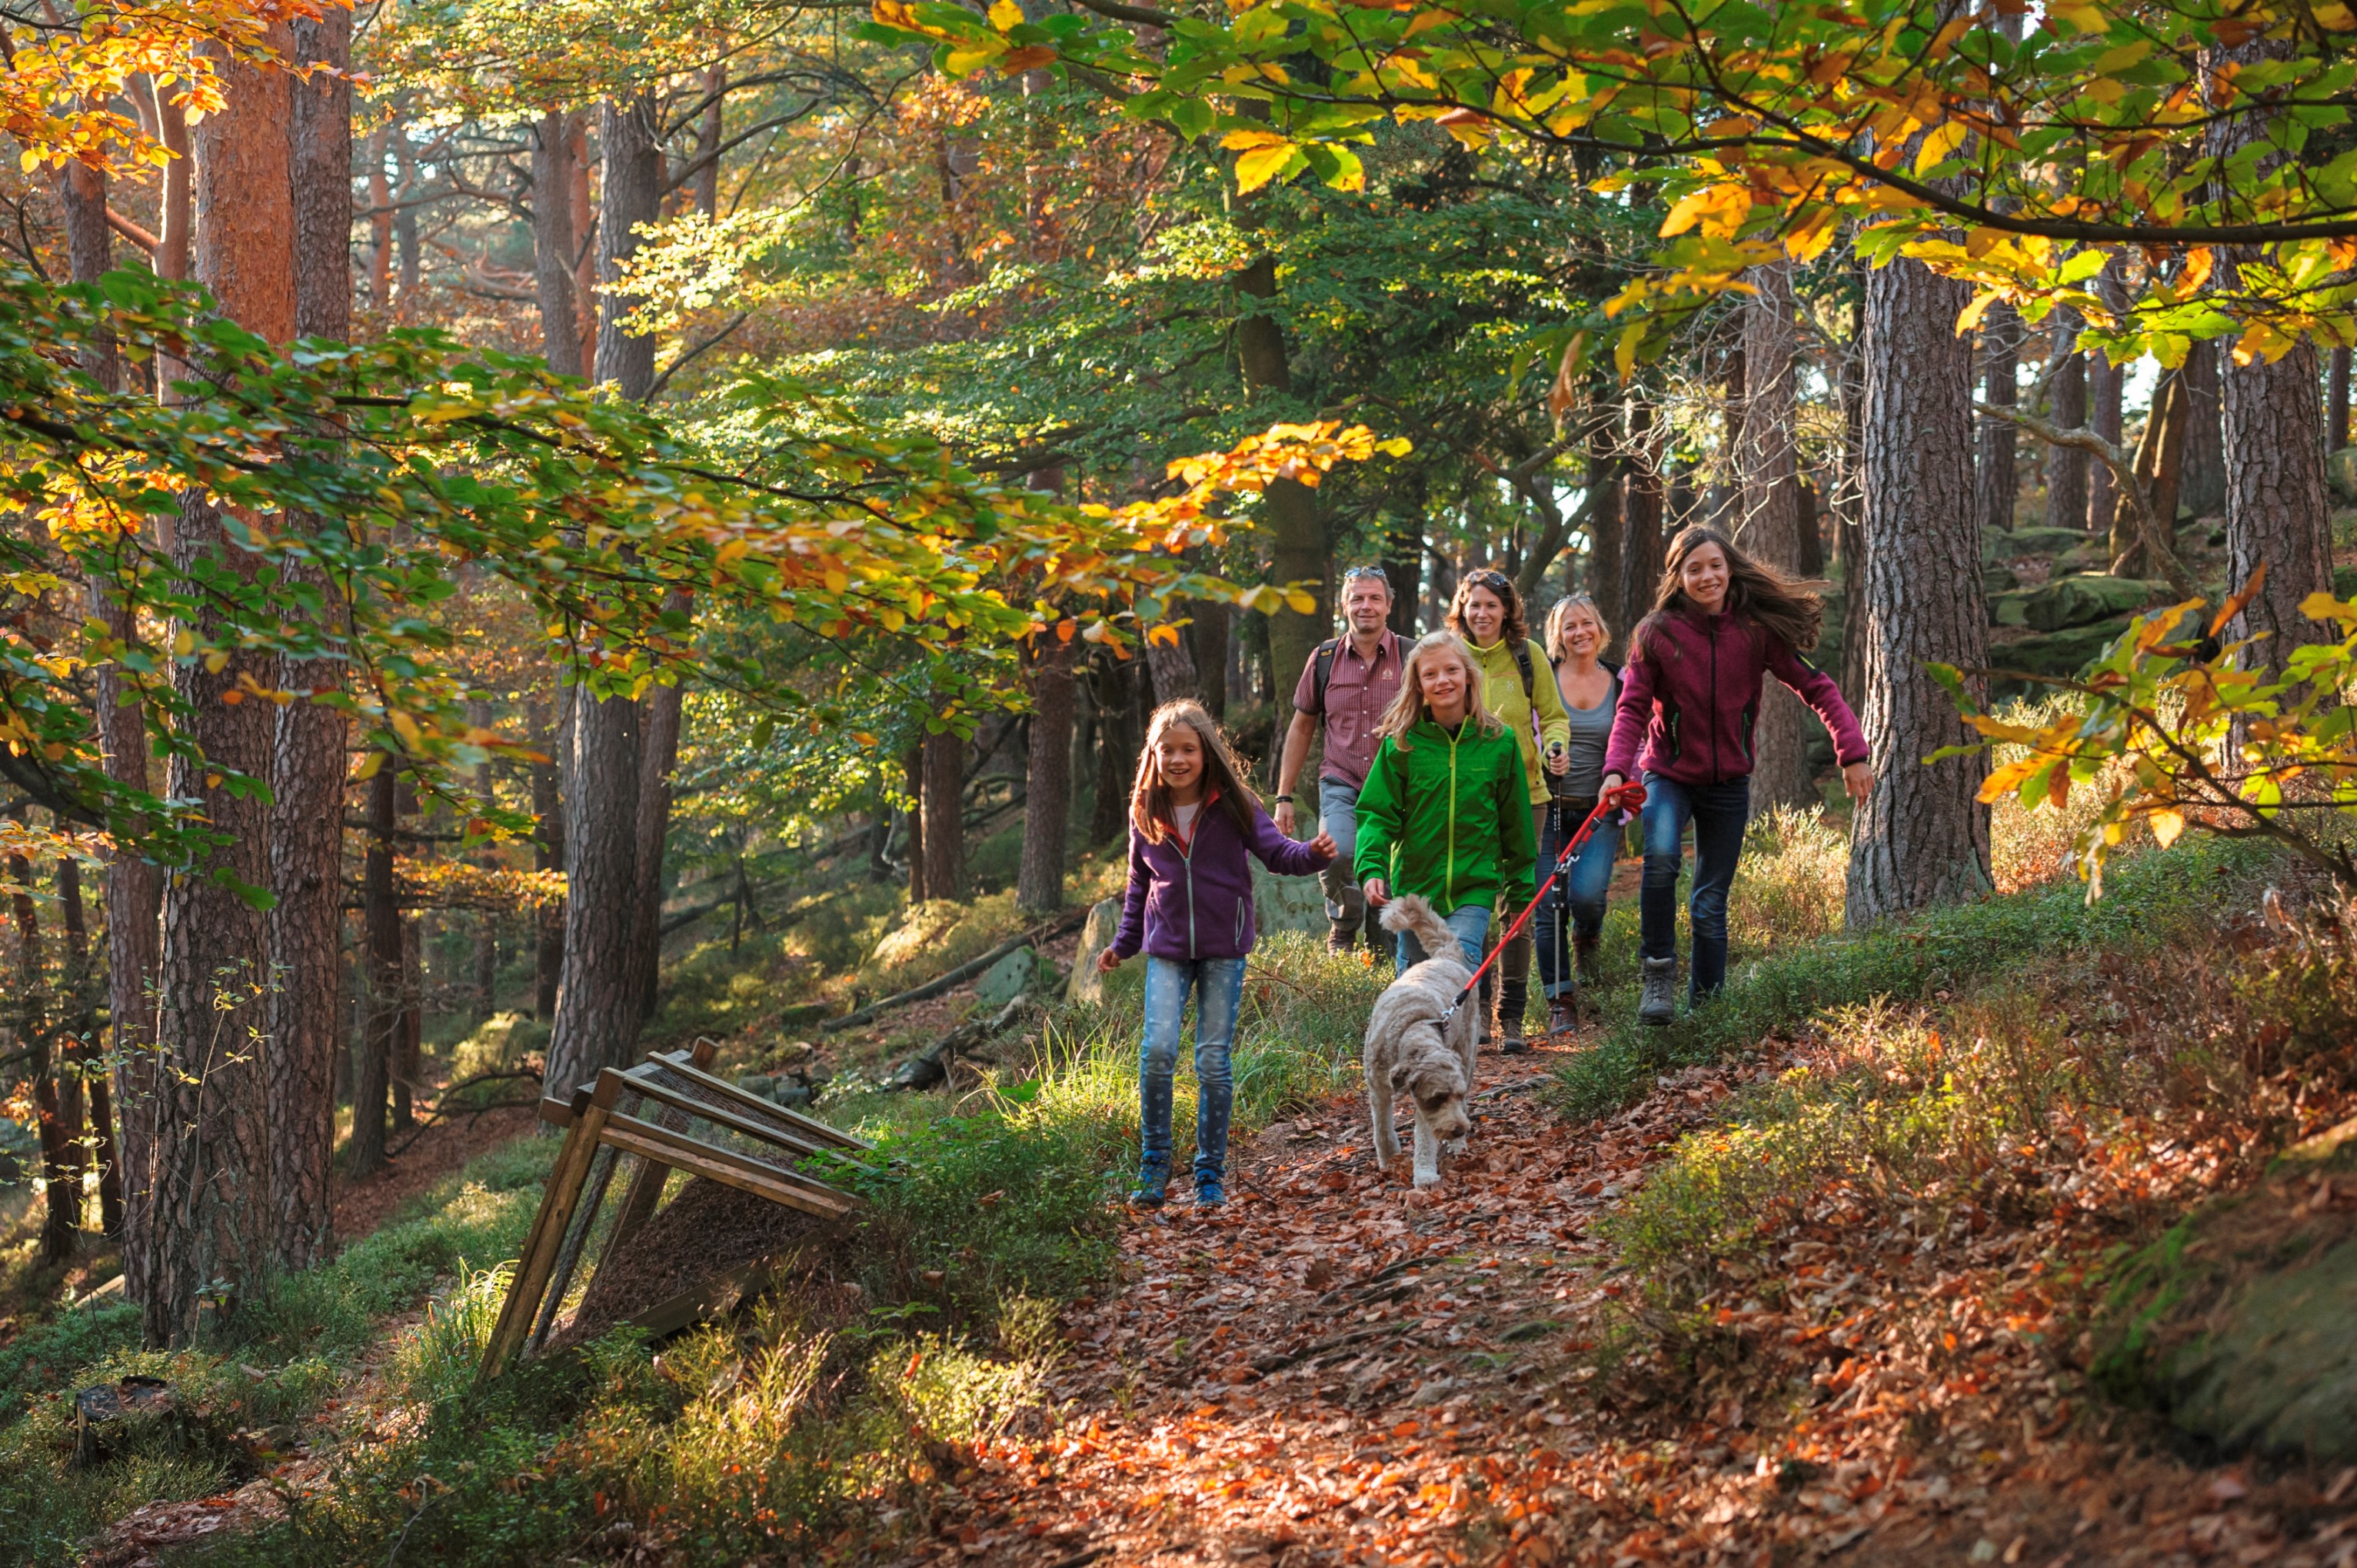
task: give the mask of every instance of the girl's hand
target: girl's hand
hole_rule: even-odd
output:
[[[1862,807],[1866,804],[1875,786],[1875,779],[1869,762],[1858,761],[1843,768],[1843,784],[1848,796],[1855,805]]]
[[[1096,961],[1096,969],[1103,973],[1111,973],[1117,970],[1123,961],[1113,950],[1108,949],[1101,952]]]
[[[1367,879],[1362,885],[1361,891],[1371,908],[1381,908],[1389,901],[1385,880],[1379,877]]]
[[[1308,844],[1313,853],[1330,862],[1338,853],[1336,843],[1329,832],[1322,831]]]
[[[1601,777],[1599,787],[1599,795],[1608,796],[1621,787],[1626,781],[1620,774],[1608,772]]]

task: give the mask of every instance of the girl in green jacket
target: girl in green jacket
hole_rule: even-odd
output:
[[[1493,908],[1518,911],[1532,897],[1535,849],[1520,753],[1512,736],[1483,703],[1481,673],[1471,650],[1454,634],[1442,630],[1421,639],[1405,660],[1399,694],[1378,727],[1383,736],[1357,805],[1358,842],[1354,870],[1371,907],[1380,908],[1395,893],[1423,895],[1458,937],[1469,967],[1478,966]],[[1412,935],[1400,932],[1394,959],[1401,972],[1426,956]]]
[[[1514,738],[1521,757],[1534,841],[1543,827],[1550,797],[1547,774],[1561,774],[1568,765],[1569,721],[1543,646],[1529,638],[1523,598],[1510,576],[1486,568],[1464,574],[1455,590],[1446,624],[1469,644],[1483,677],[1483,703]],[[1483,976],[1482,1006],[1485,1018],[1495,1002],[1495,1035],[1501,1055],[1525,1053],[1524,1025],[1534,950],[1533,933],[1527,928],[1504,950],[1493,970]]]

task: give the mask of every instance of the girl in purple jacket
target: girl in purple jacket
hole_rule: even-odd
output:
[[[1665,1026],[1674,1015],[1675,895],[1684,828],[1695,827],[1695,864],[1690,904],[1693,950],[1689,1004],[1720,989],[1727,963],[1727,903],[1749,819],[1753,736],[1766,674],[1771,673],[1810,705],[1832,736],[1847,794],[1861,805],[1874,787],[1867,741],[1834,681],[1802,659],[1818,641],[1823,610],[1818,599],[1773,569],[1749,559],[1715,528],[1684,529],[1670,547],[1653,608],[1633,633],[1600,785],[1607,794],[1641,767],[1645,789],[1641,918],[1643,981],[1639,1019]]]
[[[1232,1101],[1231,1054],[1245,968],[1255,933],[1249,852],[1277,875],[1312,875],[1334,859],[1335,842],[1325,832],[1305,844],[1285,837],[1243,783],[1241,771],[1208,711],[1192,700],[1166,703],[1152,716],[1132,796],[1128,883],[1123,918],[1114,942],[1097,961],[1106,972],[1142,949],[1147,955],[1140,1073],[1142,1156],[1133,1203],[1152,1208],[1164,1203],[1170,1167],[1173,1072],[1189,993],[1195,994],[1198,1120],[1193,1173],[1198,1208],[1224,1204],[1223,1175]]]

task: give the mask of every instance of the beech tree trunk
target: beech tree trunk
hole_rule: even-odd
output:
[[[39,1262],[51,1265],[74,1255],[81,1221],[81,1184],[72,1178],[71,1144],[76,1132],[67,1124],[56,1070],[37,908],[31,893],[31,870],[25,857],[11,853],[3,863],[11,886],[18,976],[5,1013],[16,1044],[27,1055],[26,1074],[33,1092],[36,1129],[44,1187],[44,1212],[38,1253]],[[24,810],[20,805],[10,814],[21,822]]]
[[[1795,412],[1795,376],[1799,340],[1790,263],[1781,260],[1749,271],[1755,291],[1742,304],[1745,402],[1737,427],[1736,467],[1741,482],[1738,543],[1751,557],[1796,576],[1801,568],[1803,512]],[[1779,806],[1806,809],[1819,805],[1807,758],[1807,741],[1817,723],[1801,701],[1772,677],[1765,682],[1755,734],[1750,806],[1756,817]]]
[[[247,681],[266,686],[276,673],[272,661],[233,648],[217,671],[203,658],[174,661],[173,678],[196,756],[175,756],[167,766],[169,795],[193,803],[222,840],[165,886],[158,1037],[162,1069],[153,1081],[158,1148],[142,1316],[151,1344],[185,1345],[196,1326],[200,1294],[217,1279],[236,1288],[269,1263],[272,1225],[267,1095],[258,1036],[267,1033],[267,942],[264,918],[239,890],[268,887],[268,809],[252,793],[229,788],[231,775],[266,782],[271,775],[275,705],[241,700]],[[195,126],[195,272],[231,319],[274,344],[293,336],[296,305],[288,78],[223,60],[226,106]],[[221,513],[199,492],[184,497],[172,549],[176,567],[250,578],[257,563],[231,539]],[[230,634],[221,618],[208,611],[188,628],[201,648]],[[283,26],[268,36],[277,48],[293,47]]]
[[[1033,708],[1028,750],[1024,829],[1017,893],[1017,908],[1028,913],[1049,912],[1062,907],[1066,838],[1070,823],[1071,745],[1075,692],[1073,663],[1079,649],[1078,639],[1062,639],[1051,629],[1031,639],[1030,684]]]
[[[2180,371],[2185,381],[2188,403],[2180,508],[2198,518],[2222,516],[2225,510],[2226,486],[2219,344],[2198,339],[2190,349]]]
[[[1969,737],[1948,695],[1932,678],[1926,666],[1936,660],[1969,670],[1986,665],[1986,638],[1971,444],[1973,366],[1970,342],[1953,332],[1970,286],[1935,275],[1915,260],[1900,260],[1867,273],[1863,445],[1867,662],[1862,718],[1870,745],[1877,785],[1854,822],[1846,918],[1853,928],[1925,907],[1980,896],[1992,886],[1988,810],[1975,799],[1987,765],[1979,753],[1926,765],[1921,758]]]
[[[2085,354],[2089,428],[2115,446],[2121,441],[2125,367],[2115,367],[2104,352]],[[2115,505],[2116,486],[2109,466],[2090,456],[2086,459],[2089,531],[2101,534],[2108,533]],[[2120,252],[2114,250],[2096,281],[2096,291],[2116,315],[2126,310],[2126,260]]]
[[[1303,583],[1318,602],[1306,616],[1286,608],[1270,616],[1270,654],[1279,692],[1288,691],[1330,624],[1328,549],[1315,490],[1294,478],[1273,479],[1264,493],[1264,515],[1272,547],[1271,581],[1276,584]],[[1238,323],[1237,340],[1243,379],[1253,395],[1291,393],[1289,356],[1280,326],[1273,317],[1254,313]],[[1263,254],[1236,274],[1235,286],[1240,294],[1258,301],[1274,299],[1276,286],[1274,255]]]
[[[2046,504],[2045,526],[2083,531],[2088,528],[2089,455],[2075,448],[2050,446],[2045,454]],[[2063,367],[2050,382],[2050,418],[2061,429],[2083,426],[2088,414],[2085,357],[2076,350],[2077,317],[2074,311],[2055,312],[2051,353],[2063,357]]]
[[[664,854],[683,715],[683,683],[653,686],[641,702],[640,761],[633,856],[636,983],[641,1023],[653,1015],[659,989]]]
[[[275,710],[269,833],[271,907],[266,924],[273,986],[263,1059],[272,1103],[269,1118],[273,1257],[282,1269],[307,1268],[332,1251],[329,1176],[333,1148],[335,1058],[339,1043],[339,956],[347,719],[342,711],[319,701],[297,700]],[[351,87],[348,74],[352,14],[330,6],[317,22],[298,18],[290,26],[299,59],[334,68],[290,82],[296,333],[344,341],[351,338]],[[281,690],[323,696],[341,692],[344,666],[334,658],[281,657],[276,682]],[[303,562],[284,567],[290,580],[307,582],[334,610],[333,586],[323,573]],[[318,519],[290,514],[290,529],[315,532]],[[334,633],[327,624],[317,629],[323,641]]]
[[[348,1173],[356,1179],[372,1175],[386,1164],[388,1097],[402,1024],[403,936],[393,874],[397,759],[387,754],[367,786],[368,833],[362,868],[362,989],[359,1053],[353,1076],[352,1126],[347,1155]]]
[[[1980,419],[1975,474],[1976,509],[1981,527],[2009,533],[2015,526],[2014,513],[2018,483],[2017,450],[2018,426],[1993,413]],[[1982,332],[1983,401],[1994,406],[2010,408],[2018,402],[2018,370],[2024,324],[2017,307],[2000,301],[1984,315]]]
[[[56,870],[57,891],[65,938],[67,990],[70,1001],[71,1040],[66,1056],[87,1103],[88,1120],[87,1160],[97,1168],[102,1230],[109,1239],[121,1239],[124,1217],[120,1161],[109,1081],[100,1044],[88,929],[79,861],[61,856]]]
[[[86,1090],[100,1165],[102,1213],[107,1235],[123,1242],[128,1299],[143,1299],[146,1259],[143,1232],[135,1240],[133,1209],[152,1179],[144,1121],[115,1128],[112,1104],[150,1106],[154,999],[158,952],[161,880],[157,868],[134,855],[118,854],[109,861],[104,903],[108,922],[108,1004],[119,1092],[112,1093],[105,1075],[88,1078]],[[148,788],[148,745],[141,703],[124,704],[121,667],[110,660],[95,667],[95,722],[106,775],[115,783],[144,791]],[[92,284],[111,266],[112,235],[104,216],[108,188],[104,174],[76,162],[59,172],[58,187],[74,281]],[[187,183],[184,160],[167,171],[164,226],[179,225],[177,239],[154,262],[160,276],[185,275]],[[91,616],[106,624],[108,637],[128,646],[136,635],[135,621],[114,598],[103,575],[93,574],[87,582]],[[81,366],[103,389],[120,390],[124,370],[109,332],[87,349]],[[69,858],[59,865],[59,893],[66,905],[70,941],[81,926],[79,867]],[[81,1037],[84,1060],[101,1061],[93,1020]],[[124,838],[136,837],[136,824],[124,824]]]
[[[962,804],[965,742],[952,732],[929,733],[922,743],[922,800],[925,897],[933,899],[961,899],[966,895]]]
[[[572,209],[575,115],[552,110],[533,124],[532,158],[533,220],[535,281],[544,356],[553,372],[575,377],[584,373],[578,309],[574,285],[574,271],[580,242],[575,231]]]
[[[534,702],[533,726],[538,745],[550,755],[551,760],[530,765],[532,808],[534,814],[533,857],[535,869],[563,871],[565,832],[555,756],[561,754],[564,732],[552,730],[545,703]],[[564,952],[564,905],[560,903],[537,907],[533,912],[535,938],[535,985],[533,1016],[540,1022],[552,1022],[555,1012]]]
[[[2350,445],[2352,349],[2346,345],[2334,348],[2330,359],[2327,381],[2326,415],[2326,451],[2328,456]]]

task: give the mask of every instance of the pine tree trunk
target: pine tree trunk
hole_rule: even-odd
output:
[[[1035,638],[1030,662],[1032,715],[1028,753],[1024,828],[1017,892],[1017,908],[1030,913],[1050,912],[1062,907],[1066,837],[1070,820],[1074,693],[1073,664],[1079,639],[1062,640],[1051,628]]]
[[[1626,486],[1621,570],[1615,601],[1605,601],[1617,639],[1625,650],[1629,634],[1649,611],[1665,561],[1665,500],[1661,467],[1667,455],[1651,403],[1640,398],[1631,401],[1629,440],[1632,456]]]
[[[248,681],[268,688],[274,661],[233,650],[217,671],[201,659],[174,664],[173,680],[197,756],[175,756],[167,767],[168,794],[194,804],[222,842],[164,887],[158,1034],[161,1067],[154,1080],[156,1174],[142,1302],[145,1332],[152,1345],[184,1345],[195,1329],[200,1294],[216,1279],[239,1286],[268,1265],[271,1230],[268,1098],[256,1036],[266,1032],[267,937],[263,915],[235,889],[268,887],[268,809],[253,795],[229,789],[229,775],[267,782],[272,764],[274,704],[241,700]],[[296,328],[289,91],[286,76],[222,61],[226,104],[193,128],[195,207],[193,270],[231,319],[272,343],[285,343]],[[257,563],[231,539],[221,513],[199,493],[184,498],[172,550],[176,569],[250,577]],[[229,631],[210,611],[188,628],[203,647]],[[268,35],[274,48],[292,48],[283,26]]]
[[[1145,660],[1152,684],[1154,701],[1158,704],[1186,699],[1200,699],[1200,681],[1186,628],[1177,628],[1178,636],[1174,639],[1149,636],[1145,642]],[[1173,605],[1171,614],[1185,614],[1184,604]]]
[[[2228,583],[2239,592],[2264,562],[2267,573],[2262,588],[2226,633],[2229,639],[2270,634],[2245,653],[2246,663],[2279,673],[2294,648],[2330,638],[2330,623],[2313,621],[2298,607],[2310,594],[2330,590],[2330,539],[2321,446],[2317,354],[2305,338],[2279,360],[2225,365],[2223,385]]]
[[[1424,528],[1428,478],[1420,466],[1401,474],[1383,532],[1383,568],[1394,595],[1387,626],[1396,634],[1413,641],[1417,630],[1417,616],[1426,549]],[[1275,746],[1281,749],[1282,725]]]
[[[2326,419],[2326,451],[2328,456],[2350,446],[2352,349],[2346,345],[2334,348],[2330,358],[2327,381]]]
[[[922,780],[923,848],[926,896],[931,899],[961,899],[967,896],[963,858],[963,764],[967,744],[952,732],[929,733],[923,742]]]
[[[355,1179],[371,1176],[386,1165],[388,1098],[402,1019],[402,920],[396,902],[393,835],[396,824],[397,759],[387,755],[367,784],[368,832],[362,867],[362,983],[361,1036],[352,1091],[352,1127],[347,1155],[347,1173]]]
[[[2117,446],[2123,427],[2124,367],[2114,366],[2104,352],[2085,354],[2089,428]],[[2086,458],[2089,530],[2100,535],[2108,535],[2115,500],[2115,481],[2110,467],[2089,454]],[[2097,291],[2116,316],[2125,312],[2127,304],[2125,257],[2115,249],[2096,282]]]
[[[1975,475],[1977,515],[1982,527],[2005,533],[2013,531],[2018,477],[2017,457],[2018,427],[2009,421],[1992,413],[1980,419]],[[2018,371],[2024,325],[2017,306],[1999,301],[1984,315],[1982,332],[1984,401],[1995,407],[2012,408],[2018,402]]]
[[[579,244],[571,216],[575,115],[553,110],[535,123],[532,131],[532,206],[535,281],[543,353],[551,370],[560,375],[579,376],[584,371],[577,302],[575,297],[574,269]]]
[[[271,774],[269,950],[273,982],[263,1066],[268,1081],[273,1256],[282,1269],[307,1268],[332,1251],[329,1178],[334,1136],[334,1064],[339,1038],[339,963],[347,719],[339,707],[300,699],[276,710]],[[328,8],[318,22],[297,18],[291,28],[299,59],[333,68],[291,82],[296,333],[344,341],[351,336],[351,86],[348,74],[352,18],[349,11]],[[341,692],[344,664],[333,658],[280,658],[277,680],[280,690],[325,695]],[[289,562],[283,571],[322,595],[333,616],[334,589],[323,573],[302,562]],[[317,530],[317,519],[290,513],[293,530]],[[323,640],[334,635],[329,624],[317,628]]]
[[[1315,490],[1294,478],[1273,479],[1263,495],[1263,513],[1272,549],[1271,581],[1278,585],[1300,583],[1317,598],[1312,611],[1305,616],[1286,608],[1270,616],[1271,657],[1280,685],[1298,674],[1330,623],[1331,610],[1326,585],[1329,575],[1327,545]],[[1258,314],[1246,317],[1236,327],[1239,356],[1247,390],[1254,395],[1291,393],[1289,356],[1281,328],[1274,317]],[[1265,253],[1236,275],[1235,286],[1240,294],[1259,300],[1275,299],[1276,289],[1275,257]]]
[[[625,697],[597,699],[576,685],[568,779],[572,790],[565,805],[568,878],[564,969],[544,1081],[546,1093],[563,1098],[607,1067],[625,1066],[640,1021],[635,956],[638,945],[635,859],[641,759],[639,704]]]
[[[473,978],[478,1022],[490,1019],[495,1014],[498,968],[498,919],[495,911],[486,908],[476,915],[473,950]],[[476,768],[475,789],[478,796],[488,807],[494,800],[494,775],[488,760]],[[489,703],[470,703],[469,723],[480,727],[489,727]],[[497,870],[498,855],[487,846],[477,854],[477,865],[487,871]]]
[[[2198,340],[2190,347],[2181,371],[2186,382],[2188,411],[2180,497],[2180,508],[2197,518],[2222,517],[2227,506],[2222,391],[2220,381],[2221,347],[2214,341]]]
[[[1800,573],[1802,516],[1795,381],[1799,338],[1790,263],[1781,260],[1748,272],[1756,291],[1742,301],[1743,360],[1747,400],[1737,424],[1736,468],[1742,481],[1738,545],[1757,560],[1792,575]],[[1766,682],[1755,732],[1751,804],[1755,817],[1782,806],[1806,810],[1819,804],[1808,763],[1807,745],[1811,731],[1821,728],[1803,703],[1779,682]]]
[[[600,132],[604,174],[598,223],[598,278],[602,300],[597,349],[596,380],[615,384],[623,398],[643,401],[654,381],[655,339],[626,331],[624,320],[641,300],[620,287],[625,268],[644,242],[635,229],[659,218],[661,153],[657,139],[658,107],[652,93],[642,93],[626,102],[607,101],[601,107]]]
[[[1863,455],[1867,660],[1862,714],[1878,782],[1854,824],[1846,913],[1853,928],[1932,905],[1978,897],[1992,886],[1988,811],[1975,799],[1987,765],[1981,753],[1926,765],[1921,758],[1969,737],[1952,702],[1926,670],[1933,660],[1972,670],[1986,665],[1986,640],[1972,455],[1972,349],[1953,324],[1971,295],[1968,285],[1936,276],[1915,260],[1900,260],[1867,274]]]
[[[1864,708],[1867,635],[1867,548],[1863,526],[1865,454],[1866,366],[1865,283],[1861,268],[1851,310],[1849,349],[1840,366],[1838,392],[1843,421],[1842,475],[1836,492],[1835,532],[1838,562],[1844,585],[1841,689],[1854,708]]]
[[[59,858],[55,875],[65,941],[67,990],[71,1036],[66,1056],[86,1101],[88,1118],[87,1162],[97,1167],[102,1230],[109,1239],[119,1240],[123,1230],[123,1204],[120,1164],[108,1077],[105,1071],[95,1007],[95,984],[79,862],[70,856]]]
[[[2083,532],[2088,526],[2088,455],[2079,449],[2049,446],[2045,455],[2046,503],[2045,526]],[[2088,414],[2085,357],[2076,350],[2077,315],[2066,309],[2054,314],[2052,352],[2064,357],[2063,368],[2050,381],[2050,420],[2065,429],[2084,425]]]
[[[1098,662],[1090,677],[1100,727],[1089,840],[1093,846],[1107,843],[1122,832],[1128,809],[1131,777],[1136,759],[1135,739],[1131,733],[1133,701],[1129,683],[1135,679],[1135,660]]]
[[[924,820],[922,807],[924,753],[921,741],[909,748],[903,757],[903,790],[911,803],[907,811],[908,837],[908,900],[912,905],[925,902],[928,897],[923,836]]]

